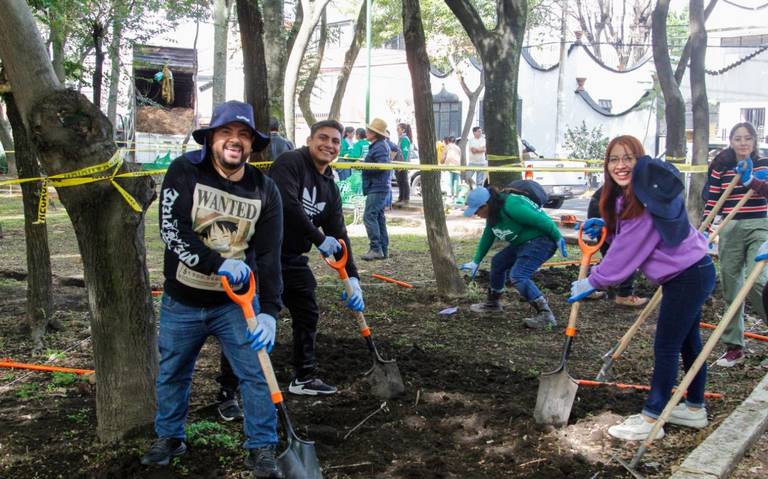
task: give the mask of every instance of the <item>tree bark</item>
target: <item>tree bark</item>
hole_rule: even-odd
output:
[[[323,58],[327,39],[327,14],[324,10],[319,27],[319,34],[318,45],[316,54],[316,58],[312,65],[302,88],[298,96],[298,100],[299,106],[306,123],[311,126],[316,122],[316,118],[311,108],[311,103],[312,93],[319,73]]]
[[[154,311],[150,294],[144,242],[144,213],[134,212],[114,187],[107,181],[58,189],[59,196],[72,220],[80,251],[88,296],[95,367],[98,377],[96,393],[97,433],[100,440],[111,442],[121,439],[134,430],[152,423],[154,408],[154,387],[157,369]],[[20,113],[43,167],[50,176],[104,163],[116,153],[110,125],[104,115],[81,94],[63,89],[56,76],[28,6],[23,0],[7,1],[0,19],[0,56],[5,66]],[[145,211],[155,197],[154,182],[149,176],[117,180]],[[130,170],[134,165],[122,165],[120,171]]]
[[[691,50],[691,39],[689,35],[676,68],[674,76],[678,84],[682,82],[684,74],[688,66]],[[717,3],[717,0],[710,0],[704,11],[704,17],[706,22]]]
[[[402,5],[403,32],[405,38],[407,59],[411,76],[416,121],[419,134],[420,164],[437,165],[435,145],[435,130],[431,89],[429,60],[426,50],[426,43],[418,0],[403,0]],[[424,212],[431,258],[439,294],[446,296],[456,296],[465,294],[465,285],[457,268],[447,228],[440,185],[440,172],[423,172],[421,177],[424,202]]]
[[[269,104],[268,71],[266,63],[265,47],[264,42],[265,27],[257,0],[237,0],[236,5],[241,37],[241,44],[243,49],[245,100],[253,106],[256,126],[260,131],[269,132],[269,119],[270,115]]]
[[[284,0],[262,0],[264,39],[264,57],[267,68],[267,77],[269,105],[269,114],[279,119],[283,119],[283,87],[285,64],[287,57],[287,36],[284,26]]]
[[[301,0],[302,9],[304,13],[304,17],[292,47],[286,64],[283,96],[284,122],[287,138],[295,144],[295,103],[296,89],[300,64],[303,59],[310,37],[327,5],[330,0]]]
[[[231,4],[229,0],[214,0],[214,59],[213,76],[212,99],[212,108],[226,101],[227,52],[227,40],[229,27],[230,9]]]
[[[363,42],[366,28],[366,22],[367,2],[362,0],[360,10],[355,25],[353,38],[349,48],[345,54],[344,62],[338,76],[335,90],[329,112],[329,119],[340,120],[340,115],[342,103],[350,76]]]
[[[98,21],[93,23],[92,38],[94,46],[95,56],[95,65],[92,84],[93,88],[93,103],[97,108],[101,108],[101,95],[103,76],[103,71],[104,55],[103,48],[104,26]]]
[[[703,0],[690,0],[689,8],[690,22],[691,55],[690,64],[690,79],[693,125],[693,142],[692,165],[708,165],[709,137],[709,108],[706,87],[706,76],[705,67],[707,40]],[[690,192],[687,203],[689,216],[698,226],[704,204],[700,193],[706,181],[705,174],[692,174]]]
[[[107,115],[109,122],[114,126],[116,125],[117,115],[117,104],[120,80],[120,47],[122,36],[122,30],[123,20],[116,15],[112,23],[112,37],[109,49],[109,54],[111,69],[109,80]]]
[[[445,0],[466,31],[481,58],[486,78],[486,91],[484,96],[483,109],[485,123],[487,155],[497,155],[505,159],[488,161],[490,166],[511,165],[518,162],[519,153],[517,142],[518,135],[516,122],[518,74],[521,49],[524,36],[527,11],[527,0],[497,0],[497,25],[492,31],[486,28],[479,14],[471,2],[467,0]],[[520,173],[504,172],[495,172],[490,174],[490,183],[495,186],[504,186],[513,180],[521,177]]]
[[[46,223],[36,223],[40,193],[39,183],[31,182],[21,184],[23,205],[27,268],[27,295],[26,320],[35,353],[43,349],[43,339],[53,312],[52,279],[50,256]],[[33,147],[11,93],[5,94],[4,99],[7,106],[9,121],[13,129],[16,161],[20,178],[33,178],[43,176]]]
[[[0,104],[0,143],[5,151],[8,170],[8,175],[12,177],[17,176],[17,171],[15,158],[13,136],[11,132],[11,126],[9,121],[5,117],[2,101]]]
[[[64,32],[64,28],[58,19],[50,18],[49,24],[50,26],[49,38],[51,45],[52,52],[51,59],[55,73],[60,82],[64,84],[66,75],[64,65],[66,36]]]

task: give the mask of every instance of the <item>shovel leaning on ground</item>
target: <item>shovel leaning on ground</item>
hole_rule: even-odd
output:
[[[400,372],[395,360],[385,360],[380,356],[373,340],[372,335],[362,312],[354,312],[355,317],[361,334],[365,340],[373,360],[373,365],[364,375],[371,388],[371,392],[377,397],[384,399],[390,399],[402,395],[405,389]],[[348,257],[348,250],[344,240],[338,240],[342,247],[342,255],[340,259],[335,261],[324,257],[324,261],[332,268],[337,271],[349,298],[352,294],[352,288],[346,268]]]
[[[621,356],[628,346],[631,340],[643,324],[654,312],[660,303],[662,298],[662,288],[658,287],[654,294],[641,312],[637,319],[630,327],[620,340],[607,352],[602,356],[603,364],[596,377],[596,381],[608,381],[612,379],[610,372],[613,362]],[[713,221],[729,197],[735,186],[739,184],[741,175],[737,174],[697,230],[703,233]],[[719,224],[717,229],[710,237],[710,241],[713,241],[723,228],[735,215],[752,194],[752,190],[750,190],[744,196],[735,206],[726,218]]]
[[[314,442],[301,440],[296,434],[289,417],[272,365],[270,358],[265,348],[258,350],[258,358],[271,395],[272,402],[280,412],[285,429],[287,448],[277,458],[286,479],[322,479],[322,473],[316,453]],[[232,290],[226,277],[221,275],[221,282],[226,293],[231,300],[241,306],[249,331],[253,331],[258,325],[252,304],[255,293],[256,284],[254,275],[251,271],[249,287],[246,293],[238,294]]]
[[[534,413],[534,418],[537,423],[561,426],[567,423],[578,388],[578,383],[567,372],[567,362],[576,332],[576,322],[581,302],[573,302],[571,309],[568,324],[565,332],[566,336],[560,365],[554,371],[541,374],[539,380],[539,385]],[[587,245],[583,240],[583,224],[579,230],[578,241],[582,256],[578,278],[582,279],[587,277],[591,258],[600,248],[605,240],[608,230],[603,226],[599,241],[594,245]]]
[[[635,469],[657,434],[667,421],[673,410],[685,393],[727,327],[740,310],[741,306],[750,290],[760,276],[766,264],[766,259],[756,263],[751,273],[734,299],[723,317],[705,344],[700,353],[685,375],[654,425],[647,438],[640,446],[629,464],[617,456],[615,457],[635,478],[642,479],[642,475]]]

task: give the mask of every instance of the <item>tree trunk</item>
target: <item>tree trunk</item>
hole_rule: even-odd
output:
[[[21,184],[23,202],[27,267],[27,296],[26,319],[35,352],[41,351],[43,347],[43,339],[53,311],[52,278],[50,256],[46,223],[36,223],[40,196],[40,187],[37,182]],[[32,144],[28,136],[12,94],[5,94],[4,99],[7,106],[9,120],[12,126],[15,142],[15,154],[18,168],[19,178],[33,178],[43,176]]]
[[[113,22],[112,31],[112,37],[109,49],[109,54],[111,69],[109,81],[107,116],[110,123],[115,127],[117,118],[117,103],[119,91],[120,77],[120,46],[122,35],[122,29],[123,21],[116,16]]]
[[[329,119],[340,120],[340,114],[342,103],[350,76],[363,42],[366,26],[367,1],[362,0],[360,9],[355,26],[353,38],[349,48],[345,54],[344,61],[338,76],[335,90],[329,112]],[[372,5],[374,0],[371,0]]]
[[[313,125],[316,121],[315,115],[312,111],[311,106],[312,92],[318,76],[324,55],[327,38],[327,14],[324,10],[319,27],[319,34],[318,45],[316,55],[316,60],[312,65],[306,80],[298,96],[298,101],[300,109],[307,125]]]
[[[284,121],[287,138],[295,144],[295,100],[299,69],[312,33],[316,26],[329,0],[301,0],[301,4],[304,14],[304,18],[297,34],[286,65],[283,95]]]
[[[265,132],[269,131],[269,119],[270,115],[269,106],[268,69],[267,70],[264,40],[265,27],[257,0],[237,0],[236,6],[243,50],[245,98],[253,107],[256,127],[261,131]]]
[[[49,38],[51,45],[52,52],[51,59],[56,76],[61,83],[64,83],[66,75],[64,66],[65,54],[65,47],[66,37],[61,26],[59,21],[52,20],[50,23],[50,33]]]
[[[403,0],[402,5],[403,32],[405,38],[407,59],[411,76],[416,121],[419,133],[418,138],[421,164],[437,165],[435,146],[435,131],[430,76],[430,67],[418,0]],[[423,172],[421,177],[422,185],[422,196],[424,200],[424,212],[431,258],[439,294],[446,296],[464,295],[465,285],[457,268],[447,228],[440,185],[440,172]]]
[[[264,60],[266,64],[270,116],[283,119],[283,89],[285,66],[288,51],[286,37],[287,37],[284,27],[284,0],[262,0],[263,9],[264,49]]]
[[[664,101],[664,114],[667,133],[665,147],[666,156],[672,158],[681,158],[685,156],[686,139],[685,134],[685,103],[678,83],[675,79],[668,48],[666,23],[669,10],[670,0],[658,0],[652,15],[652,37],[654,61]]]
[[[5,151],[8,171],[8,175],[12,177],[17,176],[17,171],[15,158],[13,136],[11,132],[11,126],[9,121],[5,117],[2,101],[0,104],[0,143]]]
[[[562,4],[560,40],[560,48],[558,70],[555,131],[555,158],[562,158],[565,156],[563,147],[564,143],[565,129],[565,98],[566,84],[565,72],[568,46],[567,48],[568,32],[567,26],[568,12],[568,5],[567,0],[562,0]]]
[[[229,0],[214,0],[214,56],[213,75],[212,98],[212,108],[226,101],[227,52],[227,41],[229,25],[230,9],[231,4]]]
[[[80,250],[88,296],[95,367],[98,377],[96,394],[97,408],[97,434],[100,439],[109,442],[119,440],[137,428],[151,424],[155,405],[154,387],[157,370],[156,332],[144,243],[144,213],[134,212],[109,180],[57,190],[72,222]],[[116,153],[110,125],[104,115],[81,94],[64,89],[57,79],[26,1],[8,1],[0,18],[0,53],[22,118],[44,168],[49,176],[106,163]],[[117,180],[145,211],[155,197],[154,182],[149,176]],[[121,171],[128,171],[134,165],[122,165]]]
[[[101,109],[101,95],[103,75],[103,71],[104,55],[103,48],[104,26],[98,21],[93,24],[92,36],[95,54],[95,65],[92,84],[93,88],[93,103],[97,108]]]
[[[454,68],[460,81],[460,85],[469,100],[467,115],[463,126],[461,139],[462,141],[461,145],[466,145],[467,137],[468,139],[473,124],[476,107],[481,93],[485,87],[485,77],[484,72],[480,71],[480,82],[478,86],[474,91],[469,89],[464,77],[454,65]],[[466,166],[466,147],[461,147],[461,165]],[[442,139],[436,139],[436,141],[440,141]]]
[[[709,137],[709,110],[706,86],[706,78],[705,65],[707,41],[703,0],[690,0],[689,8],[690,16],[690,34],[691,44],[690,77],[691,97],[693,124],[693,144],[692,165],[708,165]],[[687,203],[689,215],[698,225],[704,205],[700,193],[705,183],[706,179],[704,174],[692,174],[691,179],[690,192]]]
[[[686,69],[690,58],[691,48],[691,37],[689,36],[685,44],[675,71],[675,78],[678,84],[682,81]],[[709,17],[717,3],[717,0],[710,0],[704,11],[705,22]]]
[[[497,5],[497,14],[498,24],[492,31],[486,28],[481,17],[471,2],[467,0],[444,0],[463,26],[481,58],[486,80],[486,89],[483,105],[487,152],[490,166],[500,166],[511,165],[518,162],[519,154],[517,142],[518,135],[516,122],[518,73],[521,49],[524,37],[527,8],[527,0],[498,0]],[[489,176],[492,185],[501,187],[522,176],[518,172],[493,172]]]

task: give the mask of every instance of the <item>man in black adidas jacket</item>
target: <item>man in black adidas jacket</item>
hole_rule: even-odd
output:
[[[345,225],[340,194],[334,181],[330,165],[339,154],[343,128],[339,121],[325,120],[312,125],[310,136],[307,140],[307,146],[281,154],[271,166],[269,175],[276,184],[282,197],[284,218],[284,231],[281,262],[284,284],[283,301],[291,313],[293,333],[293,352],[292,359],[295,375],[289,387],[290,393],[308,395],[326,395],[336,393],[336,388],[322,381],[317,374],[316,339],[319,310],[315,294],[317,284],[305,255],[314,244],[325,257],[342,252],[338,239],[343,239],[347,246],[349,256],[346,267],[354,292],[350,299],[343,295],[349,308],[356,311],[362,311],[364,307],[362,293]]]
[[[282,285],[279,260],[283,227],[280,195],[273,181],[246,163],[252,151],[261,151],[268,143],[267,137],[256,130],[251,105],[231,100],[214,109],[210,127],[197,130],[192,135],[203,148],[178,157],[170,166],[163,181],[160,205],[160,234],[166,246],[164,260],[164,292],[161,306],[159,339],[160,367],[157,379],[157,410],[155,418],[155,431],[158,437],[141,461],[144,465],[167,465],[173,457],[186,453],[185,427],[195,359],[209,335],[216,336],[238,379],[243,395],[247,460],[255,478],[284,478],[275,456],[277,416],[257,355],[260,348],[271,349],[275,336],[276,318],[280,310]],[[258,279],[258,296],[252,303],[258,325],[252,332],[248,330],[241,308],[227,297],[219,280],[226,275],[235,290],[240,291],[248,284],[251,271]]]

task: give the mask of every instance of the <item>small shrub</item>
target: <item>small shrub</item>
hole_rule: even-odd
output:
[[[190,445],[194,447],[218,447],[231,450],[235,450],[239,448],[239,441],[237,437],[221,425],[217,423],[209,421],[198,421],[187,426],[186,429],[187,438]]]
[[[578,159],[600,159],[604,157],[605,150],[609,142],[609,138],[603,135],[602,125],[589,129],[584,120],[580,125],[574,128],[567,127],[565,135],[564,147],[571,152],[567,158]]]

